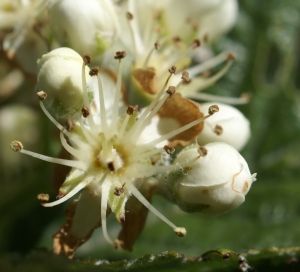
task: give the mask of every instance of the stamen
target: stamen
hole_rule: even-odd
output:
[[[64,132],[60,131],[60,139],[63,146],[71,155],[82,161],[85,161],[86,159],[85,153],[78,150],[69,145],[64,137],[63,133]]]
[[[49,199],[49,195],[47,194],[39,194],[37,197],[37,198],[40,202],[41,204],[48,203]]]
[[[66,195],[55,201],[48,203],[41,203],[42,206],[47,207],[52,207],[60,204],[64,202],[72,197],[88,185],[93,179],[93,177],[89,177],[84,180],[85,181],[80,182],[77,186]]]
[[[146,58],[143,65],[143,69],[146,69],[148,67],[149,61],[151,56],[155,50],[158,50],[159,46],[158,42],[157,42],[153,45],[155,46],[151,49]]]
[[[119,103],[121,92],[122,73],[122,63],[121,59],[125,57],[126,56],[126,52],[124,51],[118,51],[120,52],[116,52],[116,54],[115,58],[119,60],[118,70],[117,81],[115,92],[113,110],[112,114],[111,127],[112,132],[113,134],[116,130],[118,123],[118,117]]]
[[[101,206],[101,219],[103,235],[105,239],[108,243],[113,245],[114,244],[112,240],[109,236],[107,232],[106,219],[107,209],[108,197],[111,185],[111,183],[109,180],[105,180],[106,177],[108,173],[108,170],[103,176],[101,179],[100,184],[102,183],[101,189],[102,187]]]
[[[183,132],[192,127],[202,122],[206,119],[210,117],[213,113],[210,113],[210,114],[196,120],[171,132],[164,135],[149,143],[147,144],[151,145],[155,145],[154,146],[165,140],[167,140],[177,135],[182,132]]]
[[[181,80],[182,79],[179,83],[178,83],[176,87],[177,91],[178,91],[183,84],[187,84],[190,83],[189,73],[187,71],[183,71],[182,74]]]
[[[120,129],[118,135],[118,139],[122,139],[124,133],[128,123],[130,116],[131,115],[132,115],[136,112],[138,111],[138,106],[134,106],[134,107],[130,105],[129,105],[127,109],[126,115],[123,121]]]
[[[81,117],[80,116],[79,121],[81,127],[81,131],[82,131],[84,136],[89,144],[90,145],[96,146],[97,144],[96,140],[90,135],[90,130],[88,130],[85,126]]]
[[[213,102],[226,103],[224,104],[239,105],[246,104],[250,101],[250,97],[249,96],[241,95],[241,97],[227,97],[214,95],[200,92],[201,93],[198,93],[188,94],[187,97],[192,99],[209,101]]]
[[[91,60],[90,56],[86,54],[83,58],[82,71],[82,85],[83,95],[84,107],[82,108],[88,109],[89,104],[90,105],[89,101],[87,88],[86,81],[86,75],[85,66],[91,62]],[[92,131],[96,133],[97,132],[97,128],[91,115],[87,115],[89,116],[86,116],[90,127]]]
[[[220,64],[225,61],[227,61],[228,55],[230,53],[226,52],[222,52],[222,53],[213,58],[209,59],[209,60],[192,67],[188,69],[187,70],[191,78],[195,77],[195,76],[212,68]]]
[[[147,151],[147,152],[132,156],[127,160],[130,162],[132,162],[144,159],[149,158],[152,156],[162,152],[163,150],[164,152],[164,148],[157,148],[159,149],[150,150],[152,151]]]
[[[174,229],[175,232],[179,230],[181,230],[180,233],[184,233],[185,228],[179,228],[169,220],[163,215],[153,206],[147,200],[138,190],[133,184],[130,184],[129,190],[131,191],[132,195],[133,195],[147,208],[158,217],[167,224]]]
[[[100,71],[99,66],[92,68],[90,74],[92,76],[97,76],[98,91],[99,97],[100,110],[100,114],[102,130],[104,132],[106,132],[108,127],[107,122],[106,112],[104,100],[104,93],[103,86],[99,71]]]
[[[26,154],[33,157],[49,162],[67,166],[74,168],[77,168],[86,171],[86,164],[80,161],[68,160],[56,158],[51,157],[43,155],[37,153],[22,149],[23,150],[20,150],[21,153]]]
[[[197,151],[198,151],[198,152],[201,157],[205,157],[206,156],[208,152],[206,148],[202,146],[200,146]]]

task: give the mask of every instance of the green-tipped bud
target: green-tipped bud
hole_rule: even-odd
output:
[[[44,55],[37,61],[39,70],[38,75],[38,91],[43,91],[47,93],[47,99],[44,100],[44,103],[47,108],[56,118],[66,120],[71,117],[75,118],[81,113],[81,109],[83,105],[82,75],[83,59],[77,52],[69,48],[58,48]],[[89,79],[89,68],[85,65],[85,75],[88,81]]]
[[[231,146],[224,143],[217,142],[205,145],[204,147],[186,148],[180,153],[174,162],[175,165],[178,166],[178,170],[174,171],[169,174],[169,184],[171,189],[173,201],[183,210],[189,212],[199,212],[211,215],[216,215],[224,213],[236,208],[242,204],[245,200],[245,196],[248,192],[257,174],[251,175],[247,164],[243,157]]]

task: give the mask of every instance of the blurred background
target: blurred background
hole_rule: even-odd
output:
[[[257,179],[247,196],[244,204],[236,210],[224,215],[213,217],[197,214],[186,214],[159,196],[154,197],[152,204],[175,223],[186,227],[188,234],[185,238],[177,238],[169,228],[153,215],[149,215],[144,231],[136,243],[131,253],[111,248],[104,240],[100,228],[95,232],[92,238],[77,251],[75,257],[84,258],[101,258],[113,260],[138,258],[147,253],[155,254],[168,250],[173,250],[191,257],[197,256],[208,250],[220,248],[228,248],[237,252],[242,252],[248,249],[261,249],[274,246],[279,247],[296,246],[300,244],[299,218],[300,214],[300,2],[292,0],[264,0],[240,0],[240,12],[237,25],[227,36],[220,39],[214,46],[215,51],[231,50],[238,58],[226,76],[205,91],[226,96],[238,96],[242,93],[248,92],[252,93],[252,99],[249,104],[238,107],[251,122],[252,138],[241,153],[248,163],[252,173],[258,173]],[[63,214],[67,206],[61,205],[51,208],[42,208],[35,196],[40,193],[50,193],[51,197],[56,197],[52,184],[53,175],[53,165],[21,154],[17,154],[10,150],[9,145],[12,140],[20,140],[30,150],[56,157],[60,150],[60,144],[57,138],[57,131],[39,108],[34,88],[35,84],[34,80],[27,80],[16,91],[11,92],[5,88],[5,82],[0,83],[0,253],[9,252],[25,254],[38,247],[52,249],[52,236],[65,221]],[[1,78],[13,71],[11,65],[1,57],[0,72]],[[107,222],[112,237],[117,235],[119,227],[112,215]],[[16,78],[22,78],[21,73]]]

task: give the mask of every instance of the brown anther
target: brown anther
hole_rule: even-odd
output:
[[[114,195],[119,196],[124,192],[124,189],[125,183],[121,186],[123,187],[115,187]]]
[[[85,54],[83,57],[83,60],[85,64],[86,65],[90,64],[91,60],[91,58],[89,54]]]
[[[69,130],[69,132],[73,130],[75,126],[75,122],[74,119],[70,118],[69,117],[66,123],[66,128],[68,132]]]
[[[40,92],[37,92],[38,97],[40,101],[42,101],[46,99],[47,98],[47,94],[43,91],[38,91]]]
[[[114,55],[114,59],[121,59],[125,58],[126,54],[126,51],[117,51],[115,57]]]
[[[206,42],[210,41],[209,40],[209,34],[207,33],[203,36],[203,40]]]
[[[173,154],[175,150],[175,148],[169,145],[165,145],[164,148],[165,151],[169,154]]]
[[[127,109],[127,114],[129,115],[133,115],[136,111],[137,113],[137,106],[133,106],[129,105]]]
[[[177,70],[176,66],[172,66],[168,71],[172,74],[176,74],[176,68]]]
[[[213,105],[211,106],[210,106],[208,111],[209,115],[213,115],[215,113],[219,111],[219,107],[217,105]]]
[[[176,88],[173,86],[169,86],[168,90],[165,92],[170,95],[168,96],[170,97],[174,95],[176,91]]]
[[[11,142],[10,146],[13,151],[17,152],[23,150],[23,146],[21,142],[17,141],[12,141],[14,142]]]
[[[123,214],[121,214],[119,219],[120,219],[121,224],[122,223],[125,223],[125,215]]]
[[[232,61],[236,59],[236,57],[233,53],[229,53],[227,57],[227,61]]]
[[[176,227],[174,230],[174,231],[179,237],[183,237],[186,236],[186,229],[182,227]]]
[[[208,152],[206,148],[202,146],[200,146],[197,151],[198,151],[198,152],[201,157],[205,157],[206,156]]]
[[[113,162],[108,162],[107,166],[110,171],[114,171],[115,170]]]
[[[252,96],[252,94],[250,93],[242,93],[240,97],[244,100],[247,101],[247,102],[251,100]]]
[[[182,73],[182,77],[181,78],[183,82],[183,84],[188,84],[190,82],[189,73],[187,71],[183,71]]]
[[[160,49],[160,45],[158,40],[157,42],[155,42],[154,46],[156,50],[159,50]]]
[[[90,114],[90,112],[88,108],[84,106],[81,110],[82,114],[84,118],[88,117]]]
[[[192,44],[192,48],[194,49],[201,46],[201,41],[199,39],[195,39]]]
[[[173,36],[173,41],[176,43],[181,42],[181,38],[179,36],[175,36],[174,38]]]
[[[126,12],[126,17],[128,20],[132,20],[133,18],[133,14],[129,12]]]
[[[43,204],[49,202],[49,196],[50,195],[46,194],[40,193],[42,194],[38,194],[37,197],[37,198],[41,204]]]
[[[214,133],[218,134],[216,135],[221,135],[223,133],[223,129],[220,125],[216,125],[214,129]]]
[[[89,73],[90,76],[97,76],[100,70],[101,69],[97,66],[96,66],[92,68],[91,69]]]

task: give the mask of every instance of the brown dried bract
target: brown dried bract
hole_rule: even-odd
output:
[[[130,197],[126,204],[126,210],[128,210],[128,213],[126,213],[126,221],[122,222],[122,229],[119,234],[118,239],[120,241],[122,241],[121,246],[124,250],[132,251],[134,243],[139,236],[143,229],[146,222],[147,216],[149,210],[140,202],[134,197]],[[138,189],[149,202],[151,202],[152,195],[153,195],[156,189],[156,184],[152,182],[148,182],[148,180],[144,180],[140,187]]]
[[[151,68],[147,68],[143,69],[144,68],[139,68],[132,71],[132,75],[136,84],[137,84],[139,88],[140,88],[149,94],[156,94],[158,91],[155,69]]]
[[[89,73],[90,76],[97,76],[100,71],[100,68],[97,66],[96,66],[92,68],[91,69]]]
[[[38,97],[40,101],[42,101],[46,99],[47,98],[47,94],[43,91],[38,91],[40,92],[37,92]]]
[[[197,119],[201,118],[205,115],[199,110],[199,104],[191,100],[186,99],[182,97],[180,93],[175,93],[171,99],[167,99],[163,105],[158,112],[159,117],[162,119],[166,118],[167,119],[172,119],[178,123],[178,128],[188,124],[193,121]],[[168,140],[172,146],[182,145],[185,146],[194,140],[203,129],[203,122],[202,122]]]
[[[82,114],[84,118],[88,117],[90,114],[90,112],[88,108],[84,106],[81,110]]]
[[[83,57],[83,60],[85,64],[86,65],[90,64],[91,60],[91,58],[89,54],[85,54]]]
[[[120,59],[118,60],[125,58],[126,54],[126,51],[117,51],[115,57],[114,55],[114,59]]]

